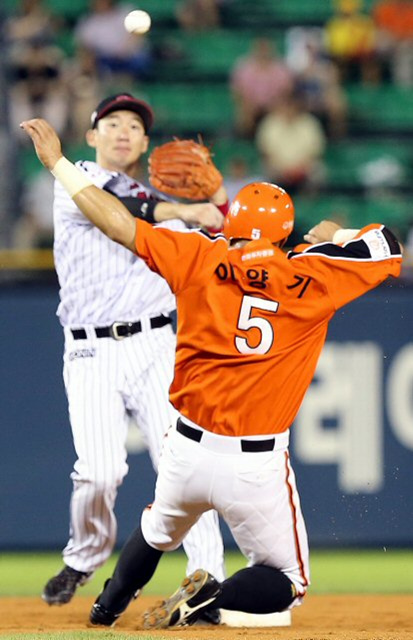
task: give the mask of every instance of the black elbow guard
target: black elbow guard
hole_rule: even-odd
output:
[[[383,234],[389,246],[391,255],[396,255],[401,253],[401,247],[399,242],[396,237],[391,230],[384,226],[383,230]]]
[[[125,197],[123,198],[119,198],[120,200],[126,207],[134,217],[141,219],[151,224],[156,222],[154,215],[155,208],[158,203],[156,200],[150,199],[144,199],[136,197]]]

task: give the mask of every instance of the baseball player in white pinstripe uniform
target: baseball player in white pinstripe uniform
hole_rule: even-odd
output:
[[[55,263],[60,285],[60,302],[57,312],[65,335],[64,376],[72,431],[77,458],[72,475],[73,491],[70,506],[70,538],[63,552],[64,569],[46,583],[42,597],[48,604],[64,604],[70,601],[77,587],[87,581],[95,570],[107,560],[115,544],[117,528],[114,510],[117,490],[128,470],[125,444],[129,419],[132,414],[140,427],[156,470],[162,438],[172,421],[173,410],[167,397],[173,373],[175,350],[175,337],[169,315],[175,308],[175,300],[165,280],[149,270],[143,261],[104,235],[83,215],[60,185],[56,183],[54,209],[55,236],[54,247]],[[154,117],[148,105],[127,94],[119,94],[101,101],[92,117],[92,128],[87,133],[87,141],[96,151],[96,162],[79,162],[79,166],[98,187],[111,191],[122,200],[134,215],[152,222],[172,220],[163,224],[182,227],[183,221],[208,227],[220,227],[227,207],[227,195],[222,186],[209,203],[184,205],[159,199],[134,178],[140,157],[148,148],[148,133]],[[224,579],[223,546],[216,511],[204,515],[189,533],[183,544],[188,558],[188,574],[201,565],[220,580]]]

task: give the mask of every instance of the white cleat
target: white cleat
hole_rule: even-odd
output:
[[[165,628],[173,626],[186,626],[194,624],[206,606],[212,603],[220,593],[221,590],[220,583],[210,574],[206,570],[199,569],[184,579],[181,585],[175,593],[168,599],[163,601],[146,611],[143,617],[143,625],[144,629],[148,629]]]

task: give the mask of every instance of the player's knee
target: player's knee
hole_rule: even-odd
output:
[[[104,493],[104,492],[116,489],[122,484],[125,474],[120,471],[115,470],[111,473],[103,476],[99,476],[99,475],[94,478],[94,484],[97,491]]]
[[[142,514],[141,523],[142,534],[147,543],[154,548],[163,551],[172,551],[177,549],[180,545],[184,536],[181,532],[177,532],[175,528],[171,530],[164,523],[160,526],[159,522],[155,521],[153,514],[149,508],[146,508]]]
[[[283,611],[291,607],[296,599],[302,594],[297,588],[290,578],[284,573],[277,568],[261,565],[251,567],[251,573],[248,577],[253,585],[255,580],[255,588],[259,594],[258,585],[264,593],[268,592],[271,604],[266,612],[278,612]]]
[[[116,490],[122,483],[127,471],[127,466],[126,469],[119,468],[117,469],[104,469],[103,472],[97,469],[89,468],[86,473],[82,474],[76,473],[72,476],[75,482],[79,484],[81,483],[87,484],[93,488],[95,494],[102,495],[108,492]]]

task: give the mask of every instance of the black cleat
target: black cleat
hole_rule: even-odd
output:
[[[110,611],[105,608],[100,604],[97,601],[92,607],[90,614],[89,620],[92,625],[99,625],[103,626],[110,627],[114,626],[117,620],[120,616],[122,612],[118,613],[114,613]]]
[[[221,592],[221,588],[219,582],[210,574],[206,570],[198,569],[192,574],[185,578],[178,590],[168,599],[151,608],[144,614],[143,621],[143,626],[146,629],[163,628],[174,626],[185,626],[194,624],[200,617],[205,607],[212,603]]]
[[[47,583],[42,594],[42,599],[50,605],[60,605],[67,604],[73,597],[78,586],[85,584],[90,578],[93,573],[80,572],[73,569],[71,567],[65,566],[60,573],[50,579]]]
[[[89,618],[89,622],[93,625],[99,625],[109,627],[113,627],[118,619],[128,606],[132,599],[136,599],[141,591],[139,589],[130,596],[124,599],[121,602],[116,613],[106,608],[99,602],[103,592],[98,597],[92,607]],[[108,585],[111,579],[107,579],[104,585],[104,590]]]
[[[221,614],[219,609],[211,609],[209,610],[202,611],[197,619],[197,624],[208,625],[221,625]]]

